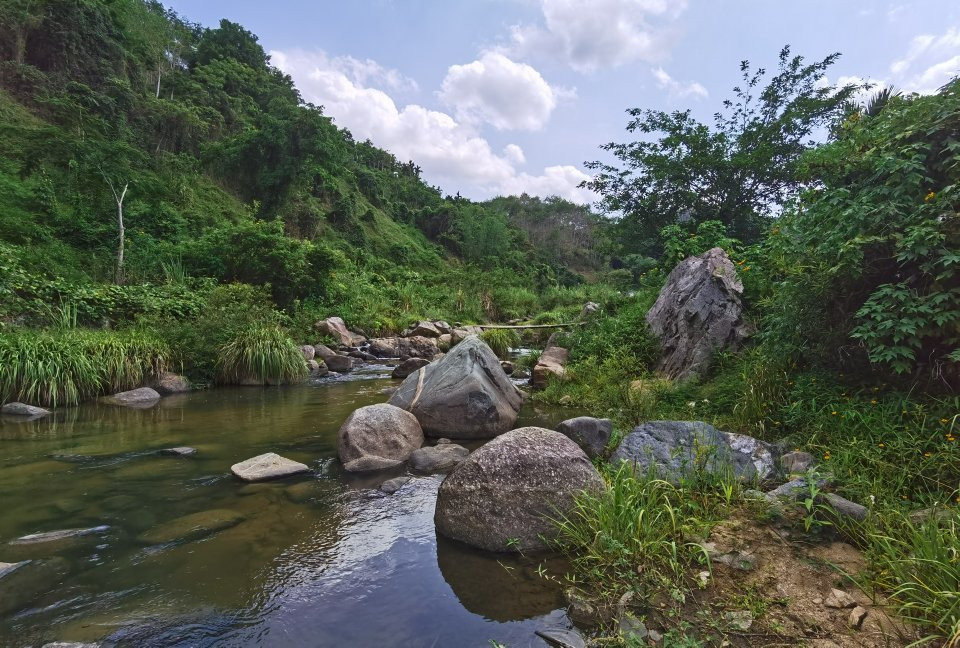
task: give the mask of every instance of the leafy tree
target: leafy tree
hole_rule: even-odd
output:
[[[960,184],[960,81],[955,80],[934,96],[891,96],[883,109],[870,118],[854,112],[838,131],[837,140],[808,154],[803,165],[806,177],[820,185],[805,192],[796,206],[789,209],[777,224],[762,253],[778,262],[783,274],[774,288],[768,324],[770,339],[792,340],[799,350],[818,350],[825,361],[856,361],[862,348],[875,366],[911,376],[922,370],[956,384],[960,381]]]
[[[764,223],[803,186],[798,171],[799,161],[821,130],[837,121],[848,109],[848,100],[857,87],[832,88],[822,83],[827,69],[840,56],[835,53],[811,64],[785,46],[780,52],[777,72],[762,86],[767,74],[763,68],[754,70],[748,61],[741,62],[742,83],[733,89],[734,97],[723,102],[724,109],[715,114],[712,127],[695,119],[690,110],[671,112],[630,108],[627,132],[641,134],[641,139],[625,143],[610,143],[601,147],[619,160],[619,165],[595,161],[586,165],[599,173],[585,185],[601,195],[603,207],[623,215],[619,225],[628,252],[657,253],[659,246],[658,231],[665,226],[683,220],[701,221],[718,220],[729,227],[733,235],[748,242],[756,239],[764,228]]]

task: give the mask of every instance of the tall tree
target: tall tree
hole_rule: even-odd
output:
[[[741,62],[742,83],[733,89],[733,95],[714,116],[712,128],[694,118],[690,110],[669,112],[631,108],[627,132],[641,134],[641,139],[625,143],[609,143],[601,147],[615,156],[619,163],[589,162],[585,165],[599,173],[584,185],[600,194],[602,207],[622,214],[621,229],[627,236],[626,251],[657,252],[657,231],[673,222],[718,220],[726,224],[734,235],[746,241],[754,240],[762,229],[763,222],[799,190],[798,161],[818,136],[848,111],[849,98],[860,87],[849,85],[837,89],[824,82],[826,69],[840,57],[836,53],[810,64],[786,47],[780,50],[777,72],[762,86],[767,74],[764,68],[753,70],[749,61]]]

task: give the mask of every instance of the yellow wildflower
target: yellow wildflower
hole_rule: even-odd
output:
[[[936,194],[935,192],[931,190],[926,194],[924,198],[924,202],[929,202],[936,198]]]

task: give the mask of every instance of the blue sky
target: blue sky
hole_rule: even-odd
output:
[[[702,120],[709,120],[738,79],[738,66],[742,58],[771,69],[785,43],[812,61],[837,50],[844,55],[828,74],[831,82],[866,80],[908,91],[931,92],[960,72],[960,0],[363,0],[315,2],[304,0],[168,0],[168,5],[188,19],[212,27],[225,17],[256,33],[275,64],[292,76],[306,100],[325,106],[325,112],[360,139],[368,138],[403,160],[414,159],[423,169],[425,179],[445,191],[477,199],[522,192],[543,196],[557,194],[585,203],[594,197],[576,185],[588,175],[582,162],[600,157],[599,144],[626,139],[624,111],[631,106],[669,110],[691,107]]]

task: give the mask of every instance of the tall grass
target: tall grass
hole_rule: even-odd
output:
[[[516,330],[512,329],[486,329],[481,333],[480,337],[491,349],[499,358],[504,359],[508,358],[510,349],[520,346],[520,337]]]
[[[638,475],[625,463],[605,474],[608,488],[599,495],[584,493],[578,496],[573,511],[556,519],[560,547],[571,553],[576,578],[590,588],[612,596],[632,589],[642,596],[652,596],[665,588],[671,591],[682,589],[688,567],[704,557],[702,547],[685,539],[702,534],[710,523],[720,518],[739,489],[733,482],[722,483],[723,476],[711,477],[705,474],[696,474],[676,485],[659,478],[652,472]]]
[[[235,336],[220,348],[220,355],[218,361],[218,375],[220,382],[227,384],[241,383],[252,380],[269,384],[281,384],[295,382],[302,379],[307,373],[307,366],[300,349],[281,328],[271,325],[256,325]]]
[[[19,400],[47,406],[69,405],[108,391],[118,391],[137,387],[166,369],[168,355],[166,345],[152,336],[138,331],[94,331],[78,329],[54,330],[7,330],[0,332],[0,400]]]
[[[933,519],[917,524],[904,520],[888,521],[883,528],[870,534],[868,541],[868,556],[876,571],[876,584],[890,593],[890,597],[897,605],[899,613],[904,617],[932,629],[936,638],[944,640],[946,646],[953,647],[960,645],[960,518],[954,513],[951,519]]]

